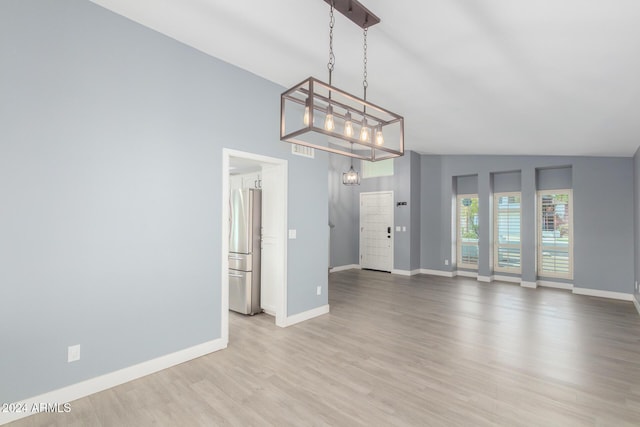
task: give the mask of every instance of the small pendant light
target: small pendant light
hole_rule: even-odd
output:
[[[360,176],[358,172],[354,169],[353,164],[353,157],[351,157],[351,165],[349,170],[342,175],[342,181],[344,185],[351,186],[356,185],[360,185]],[[351,151],[353,154],[353,143],[351,146]]]

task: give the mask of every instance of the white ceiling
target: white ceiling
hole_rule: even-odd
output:
[[[640,1],[636,0],[365,0],[361,1],[383,21],[369,30],[369,100],[405,116],[406,148],[423,153],[448,154],[527,154],[632,156],[640,142]],[[329,6],[322,0],[224,0],[93,0],[100,5],[212,55],[288,88],[311,75],[327,81]],[[336,58],[333,85],[356,94],[362,94],[362,29],[337,13],[334,43]]]

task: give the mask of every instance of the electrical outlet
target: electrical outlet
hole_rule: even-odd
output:
[[[322,287],[321,286],[317,286],[317,290],[316,291],[318,296],[321,295],[322,289]]]
[[[447,259],[444,260],[445,265],[449,265],[449,260]]]
[[[402,232],[406,232],[406,226],[402,226]]]
[[[79,345],[69,346],[68,349],[68,363],[80,360],[80,345],[78,344]]]

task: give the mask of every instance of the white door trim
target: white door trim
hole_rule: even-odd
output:
[[[362,267],[362,232],[361,217],[362,199],[363,195],[384,194],[390,194],[392,202],[391,205],[391,268],[390,272],[394,272],[395,262],[395,248],[394,244],[395,238],[395,228],[394,195],[394,191],[376,191],[372,192],[364,192],[360,193],[359,198],[359,221],[358,225],[359,229],[359,262]]]
[[[283,281],[276,291],[276,325],[282,327],[287,326],[287,250],[288,242],[287,238],[288,172],[288,161],[283,159],[275,158],[227,148],[223,148],[222,159],[222,197],[221,201],[222,211],[222,221],[221,228],[222,232],[221,275],[221,336],[226,346],[229,337],[228,280],[228,239],[224,237],[229,235],[229,211],[228,207],[229,193],[229,175],[230,157],[235,157],[252,160],[277,166],[281,169],[281,175],[280,190],[284,195],[282,203],[281,227],[283,243],[282,248],[282,261],[281,265]]]

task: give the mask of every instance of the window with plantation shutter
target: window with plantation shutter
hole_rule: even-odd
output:
[[[545,190],[538,192],[537,208],[538,212],[538,270],[537,275],[543,277],[553,277],[569,279],[573,279],[573,257],[572,190]]]
[[[460,268],[478,269],[478,199],[477,194],[471,194],[469,195],[457,195],[457,266]]]
[[[512,193],[494,193],[494,271],[500,272],[521,273],[521,192],[514,192]]]

